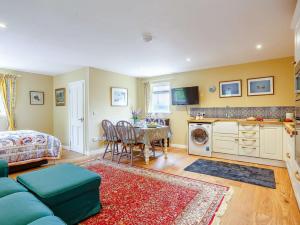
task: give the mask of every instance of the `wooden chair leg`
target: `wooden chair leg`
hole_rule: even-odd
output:
[[[127,152],[127,150],[125,144],[122,148],[118,162],[118,164],[119,164],[122,157],[123,157],[123,153]],[[124,152],[124,150],[125,150],[125,151]],[[127,155],[127,154],[126,153],[126,155]]]
[[[109,151],[107,151],[110,143],[108,142],[106,146],[105,151],[102,157],[104,160],[106,153]]]
[[[133,164],[133,146],[130,146],[130,163],[132,167]]]

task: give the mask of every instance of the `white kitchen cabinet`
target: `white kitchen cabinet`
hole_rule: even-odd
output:
[[[213,140],[213,151],[216,152],[230,154],[238,155],[239,144],[239,140],[237,137],[233,137],[218,135],[214,135]]]
[[[263,158],[281,160],[283,159],[282,149],[283,145],[283,129],[281,125],[262,125],[260,128],[260,157]]]
[[[238,153],[239,145],[239,141],[238,137],[239,127],[237,122],[230,122],[224,121],[226,122],[221,121],[223,122],[215,122],[213,125],[213,150],[214,152],[237,155]]]

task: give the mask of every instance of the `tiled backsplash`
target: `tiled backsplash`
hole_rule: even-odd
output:
[[[245,118],[253,116],[256,117],[262,117],[268,119],[272,119],[277,118],[275,119],[285,118],[285,114],[288,112],[293,112],[295,111],[295,107],[278,106],[277,106],[272,107],[224,107],[202,108],[191,108],[190,112],[191,116],[196,116],[198,112],[199,113],[205,113],[204,117],[211,118],[222,118],[227,117],[227,115],[232,118]]]

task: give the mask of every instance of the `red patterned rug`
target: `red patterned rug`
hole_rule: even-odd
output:
[[[182,177],[152,170],[148,170],[135,167],[131,167],[123,164],[117,164],[107,161],[100,161],[90,164],[87,168],[101,175],[102,179],[100,196],[103,207],[102,212],[81,223],[85,225],[110,225],[114,224],[119,225],[149,225],[190,224],[209,225],[214,224],[218,224],[219,218],[224,212],[232,191],[227,187],[205,182]]]

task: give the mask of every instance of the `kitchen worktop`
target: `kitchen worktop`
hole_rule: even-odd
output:
[[[244,119],[232,118],[205,118],[197,120],[192,118],[191,118],[187,120],[189,121],[187,122],[191,123],[195,123],[199,122],[199,123],[203,122],[205,123],[222,122],[227,122],[225,121],[232,122],[237,122],[245,124],[266,124],[281,125],[284,123],[282,122],[281,122],[277,119],[266,119],[262,121],[252,121]]]
[[[268,124],[273,125],[284,125],[284,126],[286,130],[289,134],[295,134],[294,122],[282,122],[277,119],[265,119],[262,121],[250,121],[245,119],[231,118],[205,118],[197,120],[193,118],[189,118],[191,119],[188,119],[188,123],[206,123],[223,122],[221,121],[227,122],[225,121],[232,122],[237,122],[241,124],[248,125],[246,124],[253,125],[257,124],[260,125],[264,125]]]

